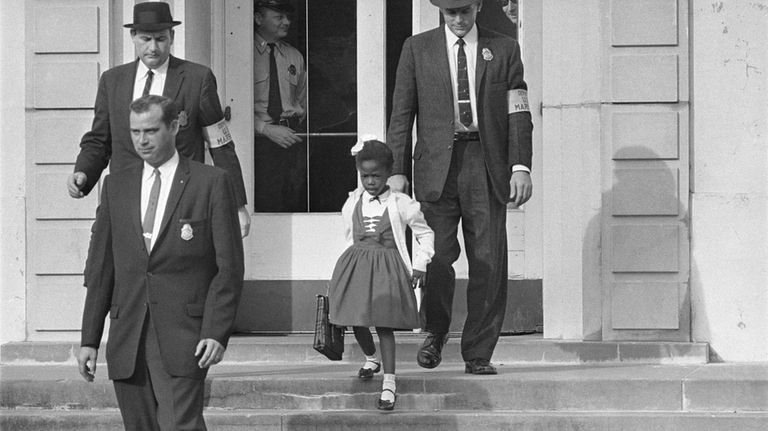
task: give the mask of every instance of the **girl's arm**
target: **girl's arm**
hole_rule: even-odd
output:
[[[425,220],[420,208],[419,202],[407,195],[401,195],[401,212],[403,220],[410,226],[416,239],[416,243],[413,246],[413,270],[426,271],[426,267],[434,254],[434,233]]]

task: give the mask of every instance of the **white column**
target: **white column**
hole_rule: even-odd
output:
[[[768,129],[768,37],[764,29],[768,26],[768,0],[745,2],[738,0],[727,0],[714,3],[694,0],[692,6],[692,90],[693,98],[692,123],[692,193],[691,202],[692,226],[691,274],[692,340],[709,342],[714,355],[726,361],[768,361],[768,221],[768,157],[765,152]]]
[[[544,337],[556,339],[599,339],[601,316],[600,258],[601,154],[600,131],[601,75],[600,65],[601,51],[600,29],[602,12],[600,0],[543,0],[543,153],[543,176],[539,191],[543,196],[543,295]]]
[[[0,344],[13,341],[22,341],[26,339],[26,211],[26,154],[27,144],[33,149],[34,143],[26,142],[25,103],[25,58],[19,54],[25,46],[25,2],[0,2],[0,137],[0,154],[0,239],[0,325]]]
[[[358,134],[373,134],[382,140],[386,134],[386,48],[386,0],[370,0],[357,3],[357,96]]]

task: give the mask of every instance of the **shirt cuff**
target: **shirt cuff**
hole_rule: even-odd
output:
[[[524,165],[520,164],[515,164],[517,165],[513,165],[512,170],[513,173],[519,171],[530,173],[530,169]]]

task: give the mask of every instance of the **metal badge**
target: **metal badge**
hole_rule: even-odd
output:
[[[179,127],[182,128],[186,127],[188,123],[188,115],[185,111],[181,110],[183,111],[179,112],[178,117]]]
[[[483,48],[482,51],[483,59],[486,61],[490,61],[493,59],[493,55],[491,51],[487,48]]]
[[[186,241],[193,239],[193,230],[190,224],[187,223],[182,226],[181,231],[181,238]]]

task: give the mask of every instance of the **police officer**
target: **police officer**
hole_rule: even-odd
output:
[[[307,189],[306,174],[307,170],[306,143],[299,134],[305,127],[307,95],[306,90],[306,69],[304,59],[300,52],[283,40],[287,36],[291,21],[289,16],[294,10],[287,0],[256,0],[254,4],[255,37],[254,42],[254,101],[255,123],[255,182],[254,209],[258,212],[301,212],[307,210]]]

